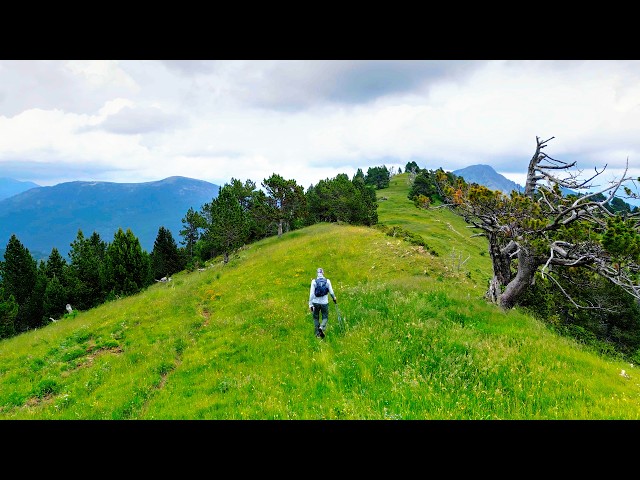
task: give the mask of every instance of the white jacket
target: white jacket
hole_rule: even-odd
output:
[[[311,308],[314,303],[319,304],[328,304],[329,300],[329,294],[335,301],[335,294],[332,287],[331,281],[327,277],[327,286],[330,292],[326,295],[321,297],[316,297],[315,294],[316,279],[311,280],[309,299],[309,307]],[[322,274],[318,274],[317,278],[326,278]]]

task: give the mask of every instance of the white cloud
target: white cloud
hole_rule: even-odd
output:
[[[115,87],[123,88],[135,92],[141,89],[134,80],[121,68],[116,61],[95,60],[81,61],[76,60],[66,62],[63,67],[76,75],[84,77],[89,85],[94,88]]]
[[[123,98],[115,98],[115,99],[107,101],[98,111],[99,114],[97,120],[102,122],[107,116],[116,114],[124,108],[127,107],[134,107],[133,101]]]
[[[607,164],[607,173],[620,173],[628,157],[633,175],[640,176],[640,139],[634,129],[640,122],[640,62],[634,61],[222,61],[0,61],[0,170],[19,179],[48,185],[65,180],[151,181],[178,174],[222,184],[233,178],[260,182],[275,172],[306,187],[324,178],[384,164],[402,166],[414,160],[422,167],[452,170],[485,163],[521,185],[538,137],[552,139],[544,152],[557,159],[574,161],[587,172]]]

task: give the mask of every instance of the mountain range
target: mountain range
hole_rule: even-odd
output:
[[[183,228],[182,221],[190,207],[198,211],[202,205],[217,197],[219,186],[205,181],[184,177],[174,176],[157,181],[138,183],[126,183],[77,181],[61,183],[53,186],[31,186],[25,182],[21,185],[9,182],[1,183],[15,189],[25,186],[25,191],[3,198],[9,190],[0,188],[0,250],[4,250],[13,233],[36,259],[47,258],[54,246],[65,258],[80,229],[87,238],[95,231],[103,241],[111,242],[118,229],[130,229],[139,240],[143,249],[150,253],[161,225],[169,230],[178,245],[182,239],[178,232]]]

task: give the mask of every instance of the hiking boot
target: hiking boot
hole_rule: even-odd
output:
[[[319,328],[319,338],[324,338],[325,336],[325,334],[322,328]]]

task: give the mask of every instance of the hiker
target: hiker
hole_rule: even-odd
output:
[[[311,281],[309,300],[309,307],[313,315],[314,324],[316,337],[324,339],[327,326],[329,309],[328,302],[328,297],[330,294],[335,305],[337,302],[337,298],[332,288],[331,281],[324,277],[324,270],[321,268],[317,268],[317,277]],[[322,315],[322,319],[320,323],[320,312]]]

